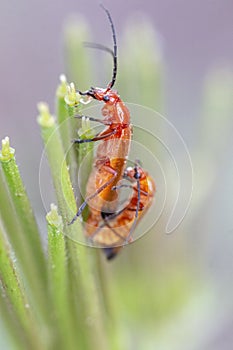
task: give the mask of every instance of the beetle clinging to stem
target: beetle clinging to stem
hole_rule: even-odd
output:
[[[102,109],[103,119],[99,119],[88,117],[91,121],[98,122],[105,125],[105,129],[90,139],[77,139],[73,142],[80,144],[86,142],[91,142],[100,141],[97,148],[92,171],[89,177],[86,189],[86,198],[85,200],[70,223],[71,224],[78,218],[88,203],[89,209],[87,223],[96,226],[102,220],[101,213],[111,213],[117,210],[117,191],[113,190],[113,187],[116,186],[123,175],[128,155],[132,133],[132,127],[130,123],[130,114],[128,109],[117,92],[112,90],[116,80],[117,72],[117,46],[115,28],[109,11],[101,5],[107,16],[111,26],[113,41],[113,50],[110,49],[100,44],[86,43],[86,46],[100,49],[111,53],[113,60],[113,69],[112,78],[106,88],[91,87],[90,89],[84,92],[78,91],[80,95],[88,96],[96,100],[104,102]],[[82,118],[85,116],[76,116]]]
[[[86,189],[86,198],[73,219],[72,218],[71,224],[80,216],[87,203],[89,207],[89,211],[85,226],[85,234],[91,241],[103,247],[106,255],[107,259],[112,259],[125,244],[132,241],[132,234],[138,222],[150,208],[155,194],[155,185],[153,180],[149,174],[136,162],[134,168],[129,167],[125,170],[132,134],[132,127],[130,123],[130,115],[129,111],[120,97],[117,92],[112,90],[116,80],[117,72],[117,48],[115,28],[109,11],[102,6],[108,17],[111,27],[114,46],[113,50],[101,44],[89,43],[84,44],[89,47],[103,50],[111,53],[113,60],[113,71],[111,80],[105,89],[101,88],[91,88],[84,92],[79,91],[80,95],[87,96],[105,103],[102,109],[103,120],[89,117],[90,121],[95,121],[105,125],[105,129],[101,132],[91,139],[78,139],[73,142],[81,144],[85,142],[100,141],[98,145],[92,171],[89,177]],[[133,191],[132,195],[125,207],[119,209],[117,194],[119,190],[124,187],[130,187]],[[119,183],[123,178],[128,180],[131,184],[121,184]],[[82,118],[85,116],[76,116]]]

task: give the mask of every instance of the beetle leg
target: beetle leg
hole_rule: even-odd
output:
[[[95,193],[86,198],[85,200],[79,208],[78,211],[69,224],[69,225],[73,224],[76,220],[81,214],[84,209],[88,203],[88,202],[94,198],[99,194],[107,187],[112,183],[117,176],[117,171],[112,168],[108,165],[103,165],[104,169],[113,175],[109,180],[97,189]]]
[[[107,138],[113,135],[117,132],[117,130],[113,130],[109,132],[108,132],[95,135],[96,136],[90,139],[76,139],[72,140],[73,143],[77,143],[80,144],[89,142],[93,142],[102,140]]]
[[[90,120],[91,121],[97,122],[105,125],[112,125],[112,122],[111,121],[107,121],[100,119],[91,117],[84,115],[76,115],[73,117],[80,119],[85,118]]]

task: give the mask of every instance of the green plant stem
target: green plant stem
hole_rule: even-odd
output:
[[[45,259],[40,238],[38,227],[27,195],[20,175],[18,167],[15,160],[14,153],[14,149],[10,148],[9,143],[9,139],[7,138],[2,141],[2,150],[0,153],[0,159],[3,171],[13,205],[18,217],[20,218],[21,227],[24,232],[25,240],[30,247],[32,258],[31,263],[33,263],[38,276],[42,283],[46,284],[46,275],[44,272],[46,268]]]
[[[0,228],[0,279],[2,283],[4,289],[9,296],[10,299],[16,310],[21,317],[24,323],[27,317],[27,314],[25,305],[29,303],[25,299],[24,290],[19,279],[19,277],[16,272],[13,261],[11,256],[12,252],[1,227]]]
[[[4,321],[4,324],[7,331],[9,335],[9,339],[11,343],[11,348],[9,349],[21,350],[19,349],[24,350],[29,349],[28,342],[25,336],[25,334],[21,324],[18,321],[15,315],[12,311],[10,303],[7,297],[1,291],[0,296],[0,309],[1,317]],[[1,286],[0,284],[0,288],[1,290]]]
[[[36,319],[42,330],[49,326],[49,314],[47,301],[44,292],[46,285],[43,285],[38,275],[38,271],[34,260],[33,251],[22,228],[20,219],[16,212],[12,201],[9,201],[9,194],[3,180],[2,174],[0,171],[0,192],[1,200],[4,204],[1,208],[0,218],[5,231],[6,231],[11,245],[13,247],[15,256],[19,264],[19,270],[24,279],[25,291],[25,299],[29,299],[28,305],[30,312],[34,313]],[[22,299],[17,299],[15,294],[15,299],[11,301],[17,309],[18,317],[21,318],[21,324],[25,326],[25,315],[23,315],[23,309],[26,305]],[[49,338],[42,338],[44,349],[47,349],[46,344],[51,344]],[[34,340],[34,347],[35,349],[39,348],[39,341],[35,335]],[[32,320],[29,320],[30,324],[30,328],[27,332],[34,334],[33,324]],[[4,274],[4,267],[2,264],[0,272]],[[13,298],[12,293],[9,297]],[[20,293],[24,293],[23,289]]]
[[[97,296],[98,294],[95,286],[93,274],[88,257],[86,248],[75,243],[68,238],[69,237],[77,241],[77,234],[82,234],[82,229],[79,219],[72,225],[68,226],[77,209],[69,175],[65,160],[60,134],[57,131],[55,120],[48,112],[46,115],[42,113],[38,120],[41,127],[41,131],[45,146],[47,157],[49,162],[58,203],[59,211],[62,217],[64,225],[64,232],[66,235],[66,244],[68,255],[68,262],[70,279],[72,286],[71,291],[77,294],[72,297],[77,300],[77,295],[82,296],[83,307],[77,311],[82,312],[77,316],[82,320],[86,333],[86,338],[89,344],[90,348],[107,349],[106,340],[106,336],[104,328],[104,315]]]
[[[79,94],[76,93],[74,84],[72,83],[69,85],[67,84],[65,76],[61,76],[61,82],[57,89],[56,96],[56,106],[57,118],[59,129],[60,134],[66,158],[67,165],[69,169],[70,176],[75,195],[79,200],[80,194],[77,186],[78,182],[78,167],[77,163],[78,157],[78,146],[72,143],[73,139],[77,138],[77,131],[80,125],[80,120],[73,117],[79,112]],[[65,99],[68,99],[66,104]]]
[[[24,329],[26,336],[28,345],[28,349],[32,348],[39,349],[37,345],[42,345],[39,338],[35,328],[35,320],[32,316],[31,309],[29,309],[29,302],[26,297],[25,289],[24,289],[19,275],[15,267],[12,257],[13,257],[13,253],[4,233],[0,225],[0,279],[4,292],[9,300],[9,302],[12,306],[12,312],[18,320]]]
[[[57,120],[59,128],[59,132],[61,136],[62,143],[64,148],[64,152],[67,153],[67,162],[68,166],[72,166],[73,163],[77,163],[77,148],[72,147],[72,140],[77,137],[77,129],[79,128],[80,124],[77,119],[73,118],[79,111],[79,95],[76,93],[74,84],[72,82],[69,86],[64,75],[60,76],[61,82],[57,89],[56,94],[56,110]],[[69,101],[72,105],[68,105],[65,100],[66,96]]]
[[[48,302],[44,294],[44,289],[47,284],[47,279],[45,259],[42,248],[38,229],[29,200],[26,193],[15,159],[14,153],[14,149],[10,148],[9,139],[5,138],[2,142],[2,149],[0,155],[0,160],[8,192],[4,191],[4,186],[2,182],[2,190],[6,199],[4,202],[9,202],[8,197],[9,195],[11,200],[8,209],[6,203],[4,207],[5,213],[4,215],[2,211],[2,221],[8,235],[10,241],[24,273],[27,281],[26,285],[30,293],[29,298],[36,307],[37,315],[41,318],[41,322],[46,326],[50,319],[50,314],[48,310]]]
[[[58,348],[65,349],[74,349],[82,346],[77,333],[80,337],[80,333],[75,322],[72,311],[73,307],[69,297],[67,260],[65,241],[63,233],[63,229],[62,218],[58,215],[56,207],[51,204],[51,210],[46,216],[48,224],[48,255],[49,259],[48,263],[49,273],[49,282],[51,298],[55,315],[55,321],[57,322],[59,331],[58,340],[61,338],[61,343],[59,340]]]
[[[57,121],[60,128],[59,129],[65,153],[70,148],[71,142],[69,127],[69,115],[68,111],[67,106],[64,99],[67,93],[67,85],[66,78],[63,74],[60,78],[61,81],[57,89],[56,94],[56,98],[55,102],[56,106],[56,111]]]
[[[117,304],[113,296],[115,292],[112,284],[112,280],[114,280],[109,272],[109,267],[111,272],[111,266],[107,265],[106,266],[105,257],[102,256],[103,252],[99,249],[95,249],[95,253],[92,258],[93,258],[92,263],[95,267],[96,284],[101,292],[100,298],[102,298],[102,302],[107,316],[107,328],[109,336],[111,340],[111,350],[118,350],[123,348],[123,335],[120,329],[121,320],[121,316],[117,309]]]
[[[108,320],[107,325],[108,329],[106,329],[107,333],[111,333],[111,342],[113,349],[118,348],[117,346],[113,347],[114,336],[116,336],[117,332],[113,331],[114,323],[114,318],[112,310],[110,306],[109,298],[108,289],[106,282],[103,277],[104,274],[103,267],[100,262],[100,253],[99,249],[93,249],[90,255],[89,253],[89,258],[93,267],[95,281],[98,291],[102,291],[98,295],[99,300],[101,300],[102,307],[104,308],[104,312],[107,316]],[[82,167],[81,171],[79,174],[79,184],[81,189],[81,193],[85,193],[88,178],[87,174],[90,174],[93,164],[93,142],[88,143],[84,143],[79,145],[78,150],[78,165]],[[95,136],[91,128],[89,119],[83,118],[81,124],[81,126],[78,131],[78,136],[82,139],[89,139]],[[71,117],[73,117],[75,113],[75,109],[69,106],[69,112]],[[83,215],[84,221],[88,210],[86,212],[84,209]]]

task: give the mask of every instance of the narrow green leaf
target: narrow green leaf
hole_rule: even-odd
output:
[[[30,322],[30,330],[32,334],[35,330],[33,327],[33,321],[29,316],[32,311],[37,321],[42,330],[49,326],[50,314],[48,305],[48,301],[45,294],[46,285],[43,284],[38,273],[38,268],[34,259],[33,253],[33,248],[29,243],[24,231],[22,230],[21,219],[16,212],[13,203],[10,199],[9,193],[3,180],[2,172],[0,172],[0,194],[2,203],[4,203],[1,208],[0,216],[2,227],[7,234],[10,244],[13,248],[15,257],[17,261],[17,269],[24,282],[24,289],[19,291],[17,284],[18,280],[14,280],[15,284],[15,294],[13,289],[9,295],[12,304],[16,309],[17,315],[15,314],[19,319],[18,323],[22,323],[22,327],[26,325]],[[10,281],[10,273],[7,278],[7,268],[10,269],[10,262],[8,265],[1,265],[2,280],[5,285],[14,283],[12,279]],[[43,345],[50,344],[52,334],[42,338]],[[35,334],[34,339],[34,349],[38,348],[39,340]],[[23,299],[19,301],[20,293],[24,293]],[[7,255],[7,250],[4,250],[4,254]],[[1,258],[4,259],[6,264],[6,256]],[[23,308],[26,307],[25,314]],[[30,311],[26,312],[29,307]]]
[[[5,185],[1,176],[0,185],[1,198],[4,203],[4,208],[2,208],[1,215],[2,222],[19,263],[23,275],[25,279],[25,287],[29,302],[29,307],[33,306],[35,316],[41,324],[44,329],[50,324],[50,314],[48,301],[44,292],[47,282],[45,259],[42,249],[38,228],[23,184],[21,178],[14,156],[14,151],[9,144],[9,138],[5,138],[2,142],[2,150],[0,154],[0,161],[4,175]],[[42,339],[44,346],[53,341],[51,334]],[[35,336],[35,349],[38,343]]]
[[[25,337],[27,341],[29,348],[33,347],[35,349],[42,345],[39,338],[40,336],[36,330],[35,320],[31,312],[30,304],[25,292],[21,278],[18,273],[15,267],[14,257],[14,253],[11,248],[4,233],[3,234],[3,229],[0,224],[0,281],[2,285],[3,292],[11,305],[11,312],[18,321],[23,328],[25,333]]]
[[[28,305],[28,301],[26,301],[25,297],[24,290],[18,276],[14,266],[13,259],[13,253],[7,240],[4,234],[1,225],[0,228],[0,279],[2,283],[3,288],[8,295],[17,312],[18,312],[24,321],[27,317],[26,312],[26,305]]]
[[[33,263],[36,270],[37,270],[38,278],[44,283],[46,283],[46,275],[44,272],[46,267],[45,263],[45,259],[40,238],[38,227],[27,195],[20,175],[18,167],[15,160],[15,153],[14,149],[10,147],[9,143],[9,139],[7,136],[2,142],[2,149],[0,152],[0,160],[5,178],[13,205],[18,217],[20,218],[20,223],[21,227],[24,232],[25,239],[32,253],[31,256],[32,256],[31,263]]]
[[[70,238],[77,242],[77,237],[82,234],[82,227],[79,219],[72,225],[68,225],[77,210],[75,200],[67,167],[61,140],[54,117],[51,116],[48,109],[45,104],[39,104],[40,115],[37,120],[40,126],[52,175],[53,181],[58,203],[59,212],[62,216],[64,227],[64,232],[66,235],[66,243],[68,258],[69,274],[71,293],[73,293],[72,300],[77,300],[77,294],[82,298],[83,304],[79,301],[77,318],[82,321],[85,338],[91,350],[94,346],[101,349],[106,349],[106,333],[104,327],[104,314],[99,303],[98,296],[98,291],[96,290],[94,278],[87,252],[87,248],[80,245],[70,240]]]
[[[51,210],[46,217],[48,224],[48,235],[49,277],[49,283],[51,298],[51,302],[53,303],[54,317],[56,323],[59,330],[58,337],[62,341],[60,345],[62,349],[74,349],[83,345],[81,341],[82,335],[79,328],[77,328],[77,324],[74,317],[73,306],[70,299],[70,293],[68,281],[68,276],[67,261],[65,241],[63,233],[63,225],[61,216],[58,215],[56,206],[52,204],[51,206]]]
[[[74,83],[67,84],[66,78],[63,74],[60,78],[61,82],[57,90],[56,97],[57,114],[57,118],[59,129],[60,134],[63,146],[66,157],[66,162],[69,169],[70,176],[75,195],[80,200],[80,194],[78,186],[78,165],[79,149],[77,144],[73,144],[72,140],[76,139],[78,135],[77,132],[80,126],[80,120],[73,117],[80,112],[80,102],[79,104],[80,95],[76,92]]]
[[[7,344],[8,348],[6,349],[15,350],[29,350],[29,345],[26,338],[25,339],[25,334],[21,324],[20,324],[15,315],[12,311],[11,308],[9,301],[6,295],[1,291],[2,287],[0,283],[0,313],[1,317],[4,322],[5,329],[8,333],[9,336],[7,340],[8,340]]]

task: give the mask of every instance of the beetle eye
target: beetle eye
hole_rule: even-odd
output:
[[[106,102],[107,102],[111,99],[110,98],[108,95],[104,95],[106,96],[103,96],[103,100]]]
[[[141,176],[138,172],[136,173],[135,173],[134,177],[137,181],[138,180],[142,177]]]
[[[134,178],[137,180],[138,180],[142,177],[141,176],[140,172],[139,172],[137,167],[136,166],[134,170],[135,170]]]

